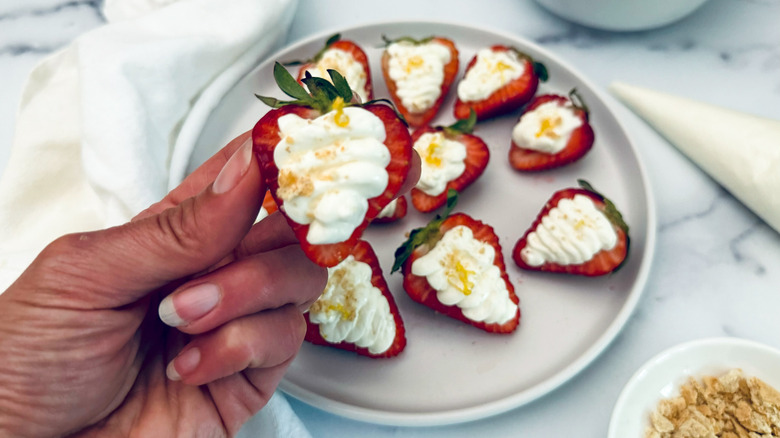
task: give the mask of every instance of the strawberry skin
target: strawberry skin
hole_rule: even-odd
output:
[[[571,163],[580,159],[592,148],[595,138],[594,132],[589,122],[589,116],[586,108],[574,105],[573,110],[576,115],[583,123],[573,131],[564,149],[555,154],[551,154],[520,147],[513,140],[509,152],[509,161],[512,167],[521,171],[537,171],[555,168]],[[541,105],[550,102],[557,102],[562,105],[570,102],[569,98],[559,95],[543,95],[535,98],[523,112],[528,113]]]
[[[570,188],[561,190],[555,193],[545,205],[531,226],[518,241],[513,249],[512,258],[521,269],[589,276],[600,276],[613,272],[621,266],[627,258],[629,245],[628,227],[623,220],[621,215],[610,201],[594,190],[586,183],[580,181],[584,188]],[[528,243],[528,235],[535,230],[551,210],[556,207],[562,199],[573,199],[577,193],[589,197],[594,203],[597,209],[606,215],[617,234],[617,243],[613,248],[599,251],[589,260],[581,264],[575,264],[563,265],[548,261],[539,266],[531,266],[523,260],[522,252]]]
[[[356,260],[368,264],[372,270],[371,284],[379,289],[388,302],[395,324],[396,330],[395,337],[390,347],[385,351],[379,354],[373,354],[366,348],[345,341],[334,343],[325,340],[320,333],[318,324],[311,322],[309,312],[304,313],[307,329],[305,340],[313,344],[327,346],[354,352],[361,355],[373,358],[387,358],[396,356],[406,347],[406,341],[404,324],[393,296],[389,290],[374,250],[368,242],[359,240],[353,249],[352,254]]]
[[[456,45],[452,40],[442,37],[433,37],[431,41],[436,42],[448,48],[450,52],[450,62],[444,66],[444,76],[439,97],[431,107],[422,113],[412,113],[403,104],[401,99],[398,94],[398,87],[394,80],[390,77],[389,70],[389,64],[390,56],[386,49],[383,55],[381,61],[383,74],[391,99],[408,124],[413,127],[417,127],[426,125],[436,116],[457,76],[459,65],[458,51]],[[468,118],[468,110],[466,116]]]
[[[408,259],[404,262],[402,270],[404,278],[403,285],[406,292],[413,300],[445,315],[491,333],[505,334],[512,333],[518,327],[520,319],[520,310],[518,306],[514,317],[505,323],[493,323],[477,322],[466,317],[457,305],[448,306],[443,304],[438,300],[436,290],[431,286],[426,278],[412,274],[412,264],[416,260],[429,252],[436,243],[426,243],[415,248]],[[495,256],[493,262],[500,270],[502,278],[509,293],[509,297],[514,304],[519,305],[519,299],[516,294],[507,274],[499,240],[492,227],[463,213],[456,213],[443,220],[437,233],[439,238],[449,230],[457,226],[462,225],[469,227],[472,231],[475,239],[491,245],[495,250]]]
[[[338,49],[348,53],[354,58],[356,62],[360,63],[366,75],[365,89],[368,100],[373,100],[374,96],[370,66],[367,55],[359,45],[349,40],[339,40],[326,45],[323,52],[319,54],[318,58],[321,58],[325,51],[332,49]],[[306,71],[315,67],[317,62],[315,59],[302,65],[298,72],[297,81],[303,85],[303,81]]]
[[[401,196],[395,200],[395,207],[392,215],[380,217],[378,216],[371,222],[377,224],[385,223],[389,223],[397,221],[405,217],[407,213],[408,209],[408,205],[405,196]]]
[[[413,206],[420,212],[430,212],[437,209],[446,203],[448,190],[453,189],[460,192],[474,182],[484,171],[489,161],[490,153],[486,143],[479,137],[472,134],[451,132],[442,127],[435,127],[426,126],[416,129],[412,135],[413,144],[426,133],[442,132],[447,139],[461,143],[466,147],[465,171],[455,179],[448,182],[444,191],[436,196],[432,196],[414,187],[411,192]],[[425,161],[425,157],[420,157]]]
[[[484,100],[465,102],[457,98],[454,107],[454,116],[458,119],[467,119],[472,108],[476,113],[478,120],[483,120],[507,113],[519,108],[531,100],[537,90],[540,78],[535,69],[535,63],[528,57],[524,55],[520,58],[525,64],[525,70],[522,75],[501,87]],[[514,51],[515,49],[501,45],[493,45],[490,49],[494,51]],[[478,56],[474,56],[467,66],[466,72],[476,64]]]
[[[363,221],[346,241],[330,244],[311,244],[307,242],[308,224],[300,224],[285,216],[300,242],[302,248],[309,258],[320,266],[332,267],[348,256],[370,221],[397,195],[409,171],[412,154],[411,138],[407,127],[398,117],[391,107],[381,104],[370,104],[362,107],[381,119],[385,126],[386,138],[384,143],[390,151],[391,159],[386,168],[389,178],[387,187],[383,193],[368,200],[368,210]],[[306,119],[314,119],[322,114],[318,111],[303,105],[291,104],[269,111],[256,124],[252,133],[255,154],[260,164],[262,173],[271,192],[280,210],[284,213],[284,200],[277,195],[279,187],[278,179],[279,171],[273,159],[273,152],[281,139],[277,120],[285,114],[294,114]]]

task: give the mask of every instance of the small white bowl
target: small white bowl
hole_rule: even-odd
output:
[[[708,0],[537,0],[537,2],[555,14],[570,21],[587,26],[605,30],[620,31],[631,31],[651,29],[672,23],[690,14]]]
[[[681,385],[687,382],[689,377],[701,378],[706,375],[719,376],[734,368],[742,369],[746,376],[757,377],[776,389],[780,389],[780,350],[752,341],[736,338],[711,338],[681,344],[664,351],[647,362],[631,377],[618,398],[610,420],[608,438],[642,438],[649,423],[650,414],[656,409],[659,400],[677,396]]]

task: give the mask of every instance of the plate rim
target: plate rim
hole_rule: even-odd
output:
[[[200,124],[191,122],[189,114],[184,122],[180,134],[192,142],[192,150],[211,114],[224,96],[257,67],[278,57],[282,54],[317,41],[322,41],[333,34],[375,27],[434,25],[440,27],[462,28],[495,35],[499,38],[520,42],[538,52],[570,72],[598,98],[608,108],[617,127],[627,137],[627,145],[637,164],[639,182],[646,200],[644,207],[647,211],[644,250],[641,254],[642,260],[632,287],[638,291],[630,295],[607,329],[575,360],[550,377],[529,389],[513,395],[475,406],[424,413],[394,412],[358,406],[329,398],[305,389],[283,378],[277,388],[284,393],[312,406],[334,414],[355,420],[377,424],[397,426],[436,426],[463,423],[497,415],[522,406],[554,391],[584,370],[609,347],[634,313],[647,285],[656,247],[657,219],[655,199],[646,168],[636,145],[607,95],[578,70],[552,52],[521,35],[456,21],[419,19],[415,20],[384,20],[372,21],[353,26],[335,26],[292,41],[254,62],[238,62],[227,69],[221,76],[227,76],[231,83],[226,84],[224,80],[218,85],[220,92],[213,92],[210,85],[194,104],[190,114],[201,114],[205,111],[208,115],[199,117]]]

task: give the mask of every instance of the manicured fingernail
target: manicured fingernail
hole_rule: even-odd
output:
[[[196,369],[200,361],[201,357],[200,349],[193,347],[181,353],[169,363],[166,369],[166,374],[169,379],[173,381],[181,380],[181,375],[187,375]]]
[[[166,324],[172,327],[178,327],[198,319],[214,309],[219,302],[221,293],[217,285],[210,283],[202,283],[171,295],[162,300],[158,308],[158,313],[161,320]]]
[[[214,182],[213,187],[214,193],[219,194],[224,193],[235,187],[246,173],[251,162],[252,152],[252,140],[250,136],[234,153],[220,172]]]

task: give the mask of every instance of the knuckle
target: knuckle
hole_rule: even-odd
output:
[[[193,200],[186,200],[177,207],[168,209],[155,216],[156,225],[161,234],[161,240],[168,242],[172,242],[176,248],[184,254],[198,253],[204,246],[203,238],[204,234],[200,228],[198,222],[198,217],[196,213]]]

